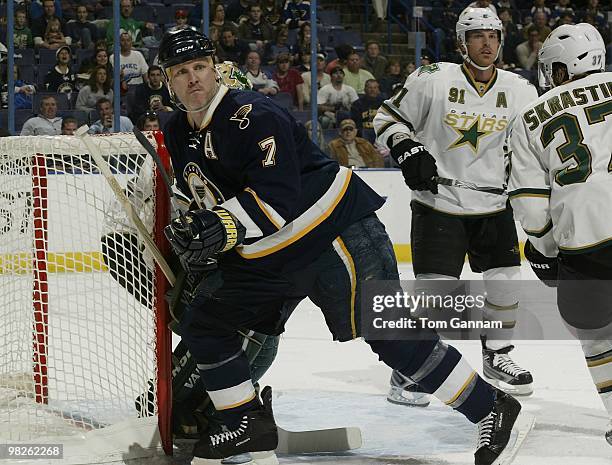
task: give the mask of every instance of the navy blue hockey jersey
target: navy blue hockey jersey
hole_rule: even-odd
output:
[[[288,271],[297,269],[317,258],[346,227],[381,207],[385,201],[348,169],[340,166],[328,157],[308,138],[305,128],[297,124],[292,115],[258,92],[231,90],[223,85],[208,110],[201,128],[194,131],[184,112],[177,112],[164,128],[166,144],[170,152],[178,187],[186,195],[195,200],[202,209],[219,205],[231,212],[246,228],[246,237],[243,243],[224,255],[228,257],[237,254],[244,260],[252,264]]]

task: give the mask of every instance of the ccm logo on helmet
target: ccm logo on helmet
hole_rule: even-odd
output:
[[[190,50],[194,48],[194,45],[189,45],[187,46],[176,49],[176,53],[178,53],[184,52]]]
[[[422,151],[425,151],[425,147],[423,145],[419,145],[421,146],[414,147],[409,151],[407,151],[402,155],[399,156],[397,162],[398,164],[402,164],[401,163],[412,155],[414,155]]]

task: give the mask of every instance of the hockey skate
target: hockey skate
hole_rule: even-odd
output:
[[[486,337],[481,337],[483,361],[483,372],[484,376],[489,382],[505,392],[514,395],[530,395],[533,391],[533,379],[530,372],[518,366],[511,358],[508,354],[514,348],[513,344],[498,350],[494,350],[486,348]]]
[[[478,423],[478,442],[475,454],[475,465],[509,465],[516,454],[528,432],[532,429],[535,420],[532,415],[525,414],[519,415],[521,411],[521,405],[516,399],[500,390],[496,390],[496,396],[493,411]]]
[[[430,403],[430,394],[424,393],[418,384],[413,382],[411,379],[405,376],[395,369],[392,373],[390,381],[390,388],[387,399],[390,403],[407,406],[420,407],[427,407]]]
[[[249,453],[252,459],[251,464],[256,465],[278,465],[278,461],[274,452],[278,443],[278,436],[277,427],[274,420],[271,402],[272,396],[271,388],[267,387],[262,390],[261,396],[263,405],[260,409],[247,412],[242,418],[238,427],[232,430],[224,430],[217,433],[203,436],[194,446],[193,455],[200,458],[193,460],[192,465],[215,465],[220,464],[222,459],[242,454]]]
[[[608,425],[605,435],[605,437],[608,443],[612,446],[612,419]]]

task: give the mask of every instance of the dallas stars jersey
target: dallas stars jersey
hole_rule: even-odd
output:
[[[581,253],[612,244],[612,223],[610,217],[612,195],[612,73],[596,73],[553,89],[523,109],[512,126],[510,144],[511,152],[511,172],[508,186],[515,215],[538,250],[548,256],[557,256],[557,248],[566,253]]]
[[[246,228],[246,238],[243,244],[220,256],[220,260],[236,260],[240,265],[248,263],[273,269],[294,270],[313,261],[349,225],[380,208],[384,201],[357,176],[328,157],[311,142],[304,128],[286,111],[258,92],[231,90],[222,85],[207,111],[201,128],[194,130],[185,112],[177,112],[165,126],[165,138],[170,154],[178,188],[204,208],[220,205],[232,213]]]
[[[476,83],[464,65],[445,63],[438,63],[421,67],[407,78],[403,88],[393,97],[385,101],[373,121],[379,142],[385,145],[394,133],[406,133],[423,144],[436,160],[439,176],[470,182],[480,185],[502,187],[506,182],[504,150],[508,123],[525,104],[538,98],[536,89],[522,78],[512,73],[496,70],[488,84]],[[478,215],[494,213],[505,209],[507,197],[452,187],[439,186],[439,194],[435,195],[427,191],[413,191],[413,199],[441,212],[463,215]]]

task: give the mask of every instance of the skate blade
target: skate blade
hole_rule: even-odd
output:
[[[226,465],[230,464],[235,465],[280,465],[274,451],[263,451],[261,452],[251,452],[247,454],[243,454],[225,459],[209,459],[194,457],[190,465]]]
[[[404,395],[405,390],[392,387],[387,397],[387,401],[393,404],[398,405],[413,407],[427,407],[430,403],[430,395],[426,393],[408,392]]]
[[[491,465],[510,465],[514,459],[528,433],[531,431],[535,424],[535,416],[528,413],[521,412],[517,418],[513,426],[509,442],[508,443],[500,455]]]
[[[420,401],[416,402],[405,398],[398,399],[393,397],[388,396],[387,401],[395,405],[399,405],[408,407],[412,407],[423,408],[429,406],[430,402],[428,401]]]
[[[511,395],[516,396],[530,396],[533,392],[533,383],[525,385],[512,385],[499,380],[494,378],[490,378],[485,375],[484,377],[488,382],[504,392]]]

